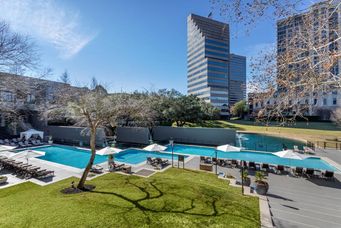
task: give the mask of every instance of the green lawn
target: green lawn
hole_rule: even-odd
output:
[[[112,227],[205,227],[209,226],[218,227],[260,227],[258,198],[241,196],[240,188],[229,187],[227,181],[218,179],[214,174],[178,169],[170,169],[165,172],[157,174],[149,178],[144,178],[115,174],[108,174],[87,182],[97,185],[95,191],[72,195],[64,195],[59,191],[64,187],[68,186],[72,179],[69,179],[43,187],[30,183],[26,183],[0,190],[0,221],[1,227]]]
[[[270,134],[289,137],[313,141],[330,140],[334,140],[341,137],[341,128],[337,126],[333,123],[327,122],[297,122],[291,125],[285,126],[280,126],[276,123],[272,122],[269,126],[265,126],[261,123],[257,123],[254,121],[232,120],[228,121],[218,120],[214,120],[212,121],[206,121],[203,123],[189,123],[185,126],[194,127],[209,127],[226,128],[230,128],[235,129],[239,131]]]

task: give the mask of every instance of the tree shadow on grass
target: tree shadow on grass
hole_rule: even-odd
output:
[[[155,209],[144,206],[143,203],[145,201],[156,199],[163,197],[165,193],[158,188],[154,182],[149,182],[148,185],[150,187],[158,193],[152,197],[151,193],[147,189],[147,187],[142,187],[136,184],[132,183],[128,180],[127,184],[131,185],[135,187],[144,193],[144,197],[137,199],[133,199],[118,193],[112,192],[100,191],[94,190],[89,193],[102,194],[113,195],[134,205],[130,210],[134,208],[139,209],[145,216],[147,221],[147,225],[151,223],[149,216],[147,214],[148,212],[155,213],[168,213],[188,215],[193,216],[212,217],[216,217],[224,215],[229,215],[241,218],[249,221],[255,223],[259,223],[259,221],[246,216],[241,215],[237,215],[229,212],[219,212],[217,207],[217,203],[219,199],[218,197],[214,197],[210,196],[211,200],[210,205],[211,203],[212,213],[200,213],[190,212],[196,208],[195,203],[195,199],[188,199],[191,201],[190,206],[181,210],[174,210],[166,208],[167,205],[164,204],[160,209]]]

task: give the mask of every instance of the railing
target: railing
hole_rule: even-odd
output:
[[[339,141],[318,141],[314,142],[309,142],[307,143],[312,143],[317,147],[325,149],[334,149],[341,150],[341,142]]]

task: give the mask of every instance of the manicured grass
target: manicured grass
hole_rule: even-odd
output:
[[[203,123],[194,124],[192,123],[188,123],[187,126],[194,127],[207,127],[230,128],[235,129],[239,131],[244,131],[249,132],[270,134],[288,137],[313,141],[318,141],[331,139],[334,140],[341,137],[341,128],[337,126],[333,123],[327,122],[297,122],[291,125],[283,126],[279,126],[278,123],[270,122],[270,126],[266,126],[262,123],[258,123],[254,121],[232,120],[228,121],[216,120],[211,121],[206,121]]]
[[[205,227],[209,226],[216,227],[260,227],[258,198],[242,196],[240,188],[229,187],[227,181],[220,180],[214,174],[178,169],[171,169],[161,173],[157,174],[149,178],[142,178],[134,176],[128,176],[117,174],[107,174],[88,182],[97,186],[94,191],[73,195],[63,195],[60,191],[63,187],[68,187],[72,179],[69,179],[43,187],[30,183],[26,183],[0,190],[0,221],[1,227]]]

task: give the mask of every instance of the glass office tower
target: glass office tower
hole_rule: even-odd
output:
[[[229,84],[230,78],[229,76],[230,68],[229,25],[212,19],[192,14],[189,14],[187,21],[188,30],[187,41],[187,72],[188,94],[192,94],[197,96],[212,104],[221,110],[221,115],[226,116],[228,115],[229,99]]]

